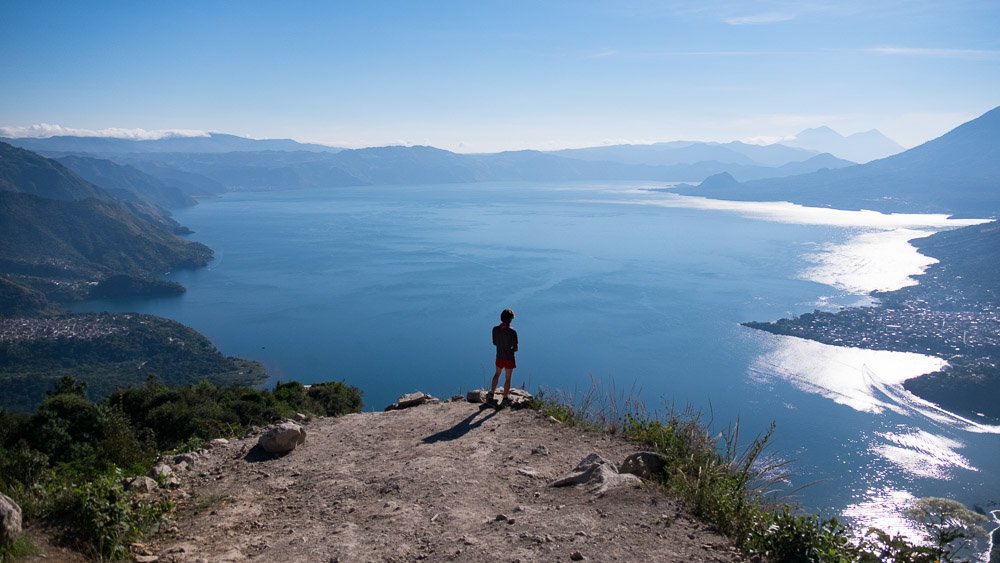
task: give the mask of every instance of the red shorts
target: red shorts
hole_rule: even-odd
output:
[[[514,359],[505,360],[497,358],[496,361],[496,367],[500,368],[513,369],[516,367]]]

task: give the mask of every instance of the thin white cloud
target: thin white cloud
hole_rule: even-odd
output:
[[[618,54],[617,50],[605,48],[587,55],[586,58],[595,59],[606,58],[614,56]]]
[[[989,50],[946,48],[898,47],[900,46],[881,46],[869,48],[865,51],[876,54],[894,56],[928,57],[941,58],[980,59],[1000,59],[1000,50]]]
[[[795,18],[794,14],[783,12],[773,12],[768,13],[731,17],[722,20],[727,24],[736,26],[745,25],[764,25],[782,22],[789,21]]]
[[[204,131],[179,129],[161,130],[148,130],[137,128],[130,129],[122,128],[110,128],[94,130],[66,127],[60,125],[43,123],[26,126],[0,126],[0,136],[11,138],[46,138],[58,136],[75,136],[113,138],[136,140],[155,140],[172,137],[205,137],[210,134]]]

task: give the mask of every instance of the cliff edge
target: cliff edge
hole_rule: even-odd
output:
[[[548,484],[572,471],[583,458],[594,452],[617,464],[638,450],[636,445],[618,437],[567,427],[533,410],[494,409],[462,400],[399,410],[314,419],[304,425],[308,439],[285,456],[262,455],[253,436],[223,444],[193,458],[173,496],[179,499],[175,522],[139,549],[138,560],[151,561],[483,561],[741,561],[730,543],[652,485],[634,482],[599,493],[587,485],[554,488]]]

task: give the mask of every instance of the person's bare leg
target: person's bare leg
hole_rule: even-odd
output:
[[[505,381],[503,393],[503,400],[507,400],[510,390],[512,375],[513,368],[505,368]],[[498,376],[499,374],[499,367],[498,369]]]
[[[492,380],[491,387],[488,397],[491,401],[495,393],[496,388],[498,384],[500,375],[502,368],[500,367],[496,367],[496,371],[494,376]]]

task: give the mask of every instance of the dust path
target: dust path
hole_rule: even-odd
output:
[[[285,457],[249,462],[246,454],[256,437],[236,440],[199,458],[183,480],[176,524],[153,539],[147,549],[161,561],[431,561],[510,562],[587,560],[592,561],[740,561],[728,541],[688,514],[655,487],[619,488],[597,497],[583,489],[546,487],[548,482],[569,472],[587,453],[596,452],[618,464],[637,448],[623,439],[567,428],[533,411],[492,410],[462,401],[381,413],[367,413],[310,421],[306,442]],[[542,444],[548,453],[536,453]]]

